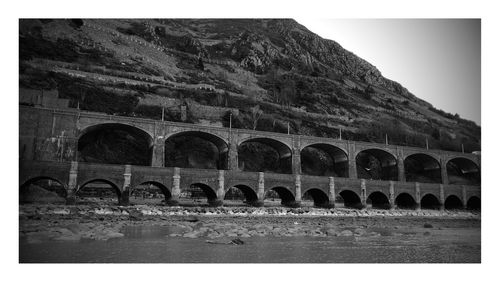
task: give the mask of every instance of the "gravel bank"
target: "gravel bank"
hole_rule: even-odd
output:
[[[406,234],[415,234],[430,235],[434,232],[441,232],[454,227],[480,227],[480,213],[462,211],[454,212],[448,211],[366,210],[299,208],[295,209],[278,207],[266,208],[240,207],[226,207],[210,208],[194,207],[190,208],[158,206],[76,206],[54,205],[22,205],[19,212],[20,222],[20,237],[32,243],[50,240],[78,241],[83,240],[107,240],[123,237],[125,228],[138,225],[161,226],[167,229],[165,237],[204,238],[211,242],[225,242],[229,239],[263,236],[292,237],[290,236],[351,237],[402,236]]]

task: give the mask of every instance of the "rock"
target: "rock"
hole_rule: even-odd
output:
[[[213,233],[209,233],[208,232],[207,237],[211,238],[215,238],[222,237],[222,236],[221,234],[216,232],[211,232]]]
[[[429,224],[430,223],[425,223],[424,226],[424,228],[433,228],[433,225]]]
[[[354,231],[355,234],[361,235],[366,233],[366,232],[365,230],[360,228],[356,228]]]
[[[187,233],[183,235],[183,237],[188,238],[198,238],[199,236],[197,235],[200,235],[196,232],[189,232],[191,233]]]
[[[247,233],[252,236],[258,235],[257,234],[258,232],[254,230],[251,230]]]
[[[353,232],[349,230],[343,230],[343,231],[337,234],[337,236],[353,236]]]
[[[55,214],[62,215],[66,215],[70,214],[70,210],[66,209],[56,209],[58,210],[54,210],[53,213]]]
[[[136,221],[142,220],[143,218],[143,213],[138,211],[134,209],[131,209],[129,212],[129,220]]]
[[[107,235],[108,239],[119,238],[124,237],[124,234],[119,232],[111,232],[107,233]]]
[[[185,221],[192,222],[197,222],[199,221],[198,217],[194,216],[188,216],[184,218]]]
[[[237,245],[243,245],[244,243],[245,242],[240,239],[237,238],[232,240],[231,239],[231,243]]]
[[[337,233],[335,229],[327,229],[325,233],[329,236],[335,236]]]
[[[81,228],[84,227],[84,226],[76,224],[68,224],[70,225],[66,225],[65,228],[71,231],[72,233],[77,234],[79,233]]]
[[[323,234],[321,231],[316,229],[317,230],[313,230],[311,235],[314,236],[319,236]]]

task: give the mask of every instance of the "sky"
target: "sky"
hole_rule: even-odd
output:
[[[477,19],[327,19],[297,18],[296,20],[310,30],[324,38],[334,40],[344,48],[364,59],[379,69],[384,77],[398,82],[416,96],[430,103],[437,108],[453,114],[458,113],[461,117],[481,124],[481,21]]]

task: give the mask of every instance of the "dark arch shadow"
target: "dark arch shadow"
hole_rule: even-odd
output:
[[[292,172],[292,153],[288,146],[281,142],[270,138],[254,138],[245,141],[238,146],[238,165],[240,170],[258,172],[269,172],[291,174]]]
[[[398,174],[397,161],[395,157],[391,154],[383,150],[377,149],[368,149],[366,150],[360,151],[356,157],[356,165],[358,177],[360,179],[388,180],[398,181]]]
[[[461,200],[456,196],[455,195],[451,195],[447,197],[444,204],[445,209],[450,210],[454,210],[463,209],[463,204]]]
[[[325,176],[348,177],[348,156],[343,150],[335,146],[327,144],[313,144],[306,147],[301,150],[301,170],[303,174],[321,176]]]
[[[328,208],[332,207],[327,194],[321,190],[316,188],[312,188],[307,190],[304,194],[302,198],[303,200],[306,199],[312,198],[315,207]]]
[[[108,203],[121,204],[122,201],[121,196],[121,192],[119,188],[112,182],[108,180],[102,179],[93,179],[85,183],[76,191],[77,203],[81,203],[98,204],[101,202]],[[82,198],[92,198],[99,199],[99,201],[83,201]]]
[[[431,194],[427,194],[423,196],[421,200],[421,208],[424,209],[429,209],[436,210],[440,209],[441,204],[440,203],[437,197]]]
[[[479,197],[473,196],[472,197],[471,196],[467,202],[467,209],[472,210],[481,210],[481,201]]]
[[[363,207],[361,201],[360,197],[354,192],[350,190],[344,190],[338,194],[343,198],[344,207],[349,208],[353,208],[360,209]]]
[[[65,186],[58,180],[51,177],[41,176],[30,179],[25,182],[20,186],[19,195],[19,204],[42,202],[47,203],[64,203],[67,196],[67,191]]]
[[[371,203],[372,208],[381,209],[390,209],[390,203],[388,197],[383,193],[379,191],[375,191],[370,194],[367,199],[367,204]]]
[[[416,201],[414,199],[410,194],[406,193],[400,193],[395,199],[395,205],[400,209],[415,209],[417,205]]]
[[[466,158],[455,158],[448,161],[446,166],[449,182],[449,184],[455,184],[476,185],[481,183],[481,177],[480,173],[479,168],[474,162]]]
[[[221,204],[217,199],[216,192],[209,185],[202,183],[193,183],[187,188],[181,189],[181,194],[185,194],[185,197],[190,198],[195,202],[191,203],[192,204],[186,203],[182,203],[182,205],[199,205],[202,203],[200,199],[206,197],[208,206],[216,206]]]
[[[128,164],[146,166],[151,166],[153,147],[153,141],[150,135],[146,132],[138,128],[129,125],[117,123],[106,123],[88,127],[83,131],[78,140],[78,161],[85,162],[113,164]]]
[[[404,161],[405,173],[406,182],[438,183],[442,183],[441,172],[441,167],[438,160],[426,154],[419,154],[421,153],[408,156]]]
[[[146,181],[132,188],[130,192],[130,202],[134,203],[138,202],[138,197],[141,204],[156,204],[167,203],[172,197],[171,193],[168,188],[164,185],[158,182],[154,181]],[[163,200],[161,196],[160,198],[159,195],[163,195]]]
[[[187,131],[174,134],[165,140],[165,166],[168,167],[194,168],[228,170],[228,145],[224,140],[215,135],[199,131]]]
[[[243,202],[249,205],[256,206],[260,205],[258,202],[258,197],[254,190],[251,188],[245,185],[236,185],[228,189],[228,190],[225,195],[224,200],[243,200]]]
[[[295,198],[292,192],[288,189],[284,187],[274,187],[266,192],[264,198],[267,198],[272,197],[273,192],[278,194],[278,195],[281,200],[281,205],[289,207],[296,207],[297,203],[295,202]]]

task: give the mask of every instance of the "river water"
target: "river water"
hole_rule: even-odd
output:
[[[438,263],[464,263],[468,262],[479,263],[481,259],[480,228],[447,228],[443,230],[435,230],[430,234],[410,233],[397,236],[362,237],[312,237],[308,236],[296,237],[275,237],[274,236],[242,238],[246,244],[238,245],[208,244],[205,238],[188,238],[167,236],[174,231],[166,226],[140,226],[127,226],[122,232],[126,235],[121,238],[104,241],[84,240],[76,242],[55,241],[29,242],[20,237],[20,262],[104,263],[112,262],[129,263],[403,263],[407,262]]]

